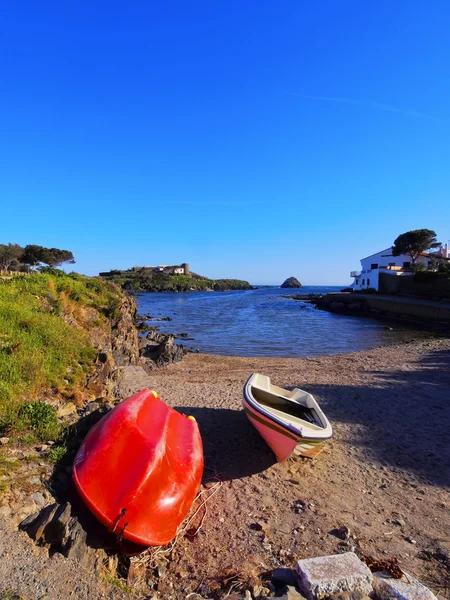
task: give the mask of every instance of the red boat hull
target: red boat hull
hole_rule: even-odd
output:
[[[203,456],[202,443],[197,423],[174,410],[161,401],[155,392],[143,390],[118,405],[101,419],[90,431],[81,446],[74,461],[73,478],[80,495],[94,515],[110,529],[134,543],[150,546],[166,545],[174,538],[180,525],[186,517],[200,486],[203,470]]]

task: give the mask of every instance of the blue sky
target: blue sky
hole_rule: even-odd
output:
[[[254,283],[279,283],[292,274],[306,284],[349,284],[349,270],[358,268],[360,258],[389,246],[398,234],[414,228],[434,228],[442,242],[450,237],[450,4],[446,0],[365,2],[346,0],[312,2],[289,0],[283,2],[218,0],[133,2],[17,2],[3,6],[0,27],[0,234],[0,242],[33,243],[70,249],[76,257],[76,270],[88,274],[136,265],[188,262],[195,272],[212,277],[239,277]]]

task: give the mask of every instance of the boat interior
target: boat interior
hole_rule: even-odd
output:
[[[251,387],[251,393],[257,403],[258,403],[275,416],[295,426],[300,424],[299,420],[312,429],[323,429],[321,419],[314,406],[316,404],[311,395],[298,389],[291,391],[272,385],[268,377],[260,375],[257,375],[252,382]]]

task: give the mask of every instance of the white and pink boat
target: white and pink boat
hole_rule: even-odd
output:
[[[300,389],[287,390],[271,384],[270,377],[255,373],[248,378],[243,391],[243,405],[248,418],[274,452],[279,462],[283,461],[293,454],[312,457],[318,452],[317,448],[326,440],[332,438],[332,428],[327,418],[312,395]]]

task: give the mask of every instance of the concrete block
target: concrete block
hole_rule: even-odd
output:
[[[359,591],[368,594],[373,590],[372,584],[373,575],[366,565],[359,560],[354,552],[301,560],[297,562],[296,568],[300,583],[299,588],[308,600],[320,600],[338,592],[353,591]]]
[[[426,587],[409,574],[405,574],[402,579],[398,579],[392,578],[387,572],[378,572],[374,574],[374,586],[377,596],[380,600],[391,600],[392,598],[400,600],[437,600],[436,596]]]

